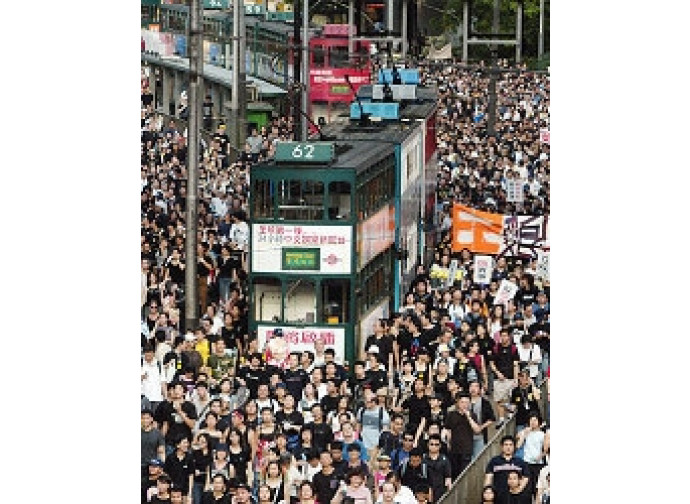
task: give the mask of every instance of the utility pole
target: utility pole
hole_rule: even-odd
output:
[[[544,0],[540,0],[539,13],[539,25],[538,48],[538,59],[542,58],[544,51]]]
[[[238,60],[239,64],[238,71],[238,111],[237,116],[238,124],[237,128],[238,132],[238,151],[242,150],[248,136],[246,116],[247,103],[246,80],[246,20],[244,0],[239,0],[239,53]]]
[[[301,138],[302,133],[300,107],[301,107],[300,92],[301,88],[300,84],[301,76],[301,35],[300,37],[301,27],[300,23],[302,10],[300,0],[294,0],[293,7],[294,12],[293,29],[293,47],[292,51],[293,57],[293,82],[294,82],[292,99],[293,109],[293,128],[295,140],[306,140],[306,138]]]
[[[302,15],[303,19],[302,34],[302,92],[301,107],[304,114],[310,117],[309,100],[309,83],[310,85],[309,64],[309,0],[303,0],[303,4]],[[302,117],[301,126],[301,140],[305,142],[308,138],[308,129],[309,125],[307,120]]]
[[[495,130],[496,114],[496,81],[498,70],[496,63],[497,63],[497,51],[493,48],[491,51],[491,66],[489,70],[489,74],[490,78],[489,85],[488,118],[487,123],[487,135],[494,138],[496,134]]]
[[[201,0],[191,0],[190,11],[190,26],[189,31],[190,53],[189,115],[187,141],[188,146],[187,159],[187,189],[185,219],[186,228],[185,249],[185,329],[189,330],[194,328],[198,322],[197,261],[197,218],[199,143],[199,132],[201,107],[200,82],[203,71],[202,33],[200,20],[201,16]]]
[[[233,26],[232,49],[232,78],[231,99],[230,138],[232,146],[237,150],[241,150],[243,145],[240,138],[241,126],[240,116],[241,98],[242,70],[243,62],[241,58],[240,40],[242,36],[241,26],[244,15],[243,10],[243,0],[233,0]]]

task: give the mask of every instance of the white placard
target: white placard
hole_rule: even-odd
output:
[[[450,264],[449,269],[448,279],[447,280],[446,287],[449,288],[453,286],[458,267],[458,261],[457,259],[453,259]]]
[[[521,203],[524,201],[524,181],[521,179],[506,179],[506,199],[508,202]]]
[[[536,276],[544,280],[549,281],[550,267],[550,252],[545,250],[539,250],[537,253],[538,257],[536,269]]]
[[[546,129],[541,129],[540,132],[540,142],[545,144],[550,145],[550,130]]]
[[[351,274],[352,226],[329,226],[252,224],[252,268],[254,273],[277,273],[284,272],[299,273],[303,272],[282,268],[282,257],[283,249],[301,249],[316,248],[320,249],[319,269],[311,270],[307,272],[326,274]]]
[[[493,270],[493,260],[491,256],[481,255],[474,256],[473,278],[473,282],[477,284],[490,284]]]
[[[513,299],[518,290],[518,286],[510,281],[506,279],[502,280],[495,297],[493,303],[494,305],[501,304],[505,305],[509,300]]]

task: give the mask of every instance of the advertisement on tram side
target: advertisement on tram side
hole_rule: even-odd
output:
[[[401,167],[401,186],[400,231],[399,239],[401,248],[407,252],[407,257],[403,264],[402,270],[403,280],[403,288],[407,287],[419,259],[420,229],[419,225],[423,208],[422,197],[424,180],[422,176],[423,145],[421,128],[416,133],[407,138],[402,144]]]
[[[358,223],[357,228],[357,245],[358,269],[361,268],[377,255],[393,245],[395,240],[395,209],[393,205],[383,208],[363,222]]]
[[[346,102],[351,102],[354,98],[354,94],[345,79],[345,75],[347,75],[355,90],[358,90],[361,85],[371,83],[370,75],[368,69],[349,68],[312,68],[310,71],[310,87],[309,91],[310,101],[335,102],[341,101]]]
[[[324,274],[351,274],[352,226],[330,226],[252,224],[252,266],[255,272],[268,273],[298,273],[305,272]]]
[[[314,342],[320,338],[323,342],[326,348],[333,348],[335,352],[335,361],[343,362],[345,355],[345,328],[324,326],[320,327],[292,327],[281,325],[267,325],[259,324],[257,328],[259,351],[265,354],[265,359],[267,363],[283,368],[286,366],[288,357],[291,352],[315,351]],[[282,331],[282,336],[275,336],[273,331],[279,327]]]

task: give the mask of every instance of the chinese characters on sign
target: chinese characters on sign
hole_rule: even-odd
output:
[[[493,270],[493,261],[490,256],[478,255],[474,257],[473,282],[479,284],[490,284]]]
[[[275,225],[261,224],[253,224],[251,229],[252,233],[252,267],[255,272],[288,272],[304,270],[317,271],[323,274],[349,274],[351,270],[352,246],[352,226]]]
[[[319,270],[320,266],[320,251],[318,248],[304,249],[294,249],[282,248],[282,270]]]
[[[519,203],[523,203],[524,199],[524,184],[523,180],[519,179],[507,179],[506,182],[506,200],[509,202]]]
[[[493,304],[496,305],[501,304],[506,305],[509,300],[513,299],[518,290],[518,286],[509,280],[503,279],[499,287],[495,297]]]
[[[497,214],[480,211],[456,203],[453,208],[452,225],[452,249],[459,252],[464,248],[476,253],[510,257],[523,257],[536,259],[538,251],[549,245],[548,226],[548,218],[543,216],[514,216]]]
[[[279,365],[287,360],[287,356],[292,352],[314,351],[314,340],[322,339],[326,347],[334,348],[337,361],[342,362],[345,352],[345,329],[337,327],[308,327],[302,328],[292,327],[258,325],[257,330],[260,351],[266,350],[267,354],[270,353],[270,360],[274,361],[275,365]],[[273,338],[273,329],[281,327],[283,334],[283,338]]]
[[[345,244],[346,240],[344,236],[340,236],[336,233],[328,234],[328,228],[316,228],[323,232],[317,234],[312,230],[305,232],[307,228],[312,228],[315,226],[294,226],[272,225],[258,225],[258,243],[264,242],[285,245],[304,245]]]

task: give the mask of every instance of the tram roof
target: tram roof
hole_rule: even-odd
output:
[[[267,169],[296,169],[329,169],[354,169],[356,174],[365,171],[374,164],[393,152],[393,145],[390,143],[383,143],[379,141],[373,141],[369,140],[359,141],[336,140],[332,141],[336,144],[336,156],[333,162],[329,164],[317,164],[311,165],[295,163],[277,163],[273,160],[269,160],[263,163],[260,163],[252,167],[252,171]],[[318,141],[318,139],[313,139],[310,141]]]
[[[425,87],[417,86],[417,100],[404,102],[400,109],[400,120],[394,121],[373,122],[368,126],[360,126],[357,121],[352,121],[345,117],[341,117],[321,128],[324,134],[335,136],[338,140],[367,140],[374,139],[391,141],[397,143],[401,143],[415,131],[415,125],[419,124],[419,120],[425,119],[433,114],[437,108],[437,86],[431,86]],[[361,99],[371,100],[373,92],[373,85],[362,85],[358,90],[358,95]]]

